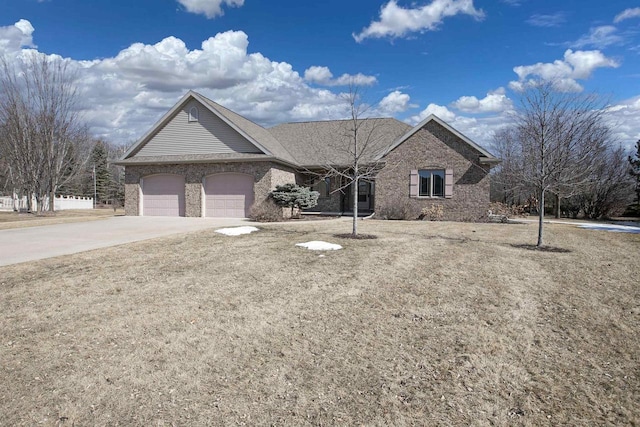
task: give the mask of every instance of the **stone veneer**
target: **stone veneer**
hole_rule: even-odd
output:
[[[316,212],[333,212],[333,213],[341,211],[341,202],[342,192],[338,191],[335,191],[338,187],[337,183],[339,178],[335,177],[331,177],[327,196],[320,196],[318,199],[318,203],[316,207],[309,209],[309,211]]]
[[[377,177],[375,191],[375,209],[378,213],[391,204],[405,203],[411,219],[417,218],[423,208],[438,205],[443,206],[445,220],[464,221],[474,221],[485,215],[490,201],[489,180],[489,166],[480,164],[479,159],[480,153],[435,121],[431,121],[385,157],[386,165]],[[449,169],[453,169],[453,193],[451,198],[409,197],[410,175],[411,170],[430,169]]]
[[[297,176],[294,170],[273,162],[231,162],[227,163],[164,164],[160,165],[126,165],[125,170],[125,215],[140,215],[139,208],[140,179],[146,176],[158,174],[177,174],[185,177],[185,217],[200,217],[202,212],[203,181],[206,176],[219,173],[242,173],[254,176],[254,203],[261,203],[266,199],[270,191],[278,185],[296,181]]]

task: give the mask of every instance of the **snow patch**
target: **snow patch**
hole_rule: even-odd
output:
[[[322,241],[311,241],[309,242],[296,244],[296,246],[304,247],[310,250],[337,250],[342,249],[342,246]]]
[[[251,226],[239,226],[241,227],[226,228],[215,230],[215,232],[229,236],[236,236],[245,234],[249,234],[259,230],[258,228]]]
[[[601,230],[613,232],[640,234],[640,227],[632,226],[619,225],[607,224],[586,224],[578,226],[581,228],[596,230]]]

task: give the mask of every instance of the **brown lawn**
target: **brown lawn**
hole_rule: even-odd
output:
[[[82,210],[68,210],[58,211],[54,213],[45,212],[41,214],[9,212],[0,212],[0,230],[14,228],[30,227],[47,225],[65,223],[79,222],[95,220],[125,214],[123,209],[114,210],[109,208],[104,209]]]
[[[377,240],[346,240],[332,235],[349,231],[349,222],[336,220],[268,225],[252,235],[228,237],[210,231],[153,240],[42,261],[0,268],[0,424],[5,425],[352,425],[637,425],[640,421],[640,235],[583,230],[567,225],[547,225],[549,244],[568,252],[540,252],[514,246],[535,241],[536,225],[469,224],[422,222],[362,222],[361,232],[379,235]],[[313,239],[343,244],[344,250],[322,254],[293,246]]]

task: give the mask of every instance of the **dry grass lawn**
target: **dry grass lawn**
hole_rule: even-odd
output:
[[[255,234],[229,238],[211,231],[158,239],[37,262],[0,268],[0,424],[5,425],[412,425],[638,425],[640,421],[640,235],[584,230],[565,225],[547,225],[549,244],[569,251],[565,253],[531,251],[514,245],[535,242],[536,225],[469,224],[421,222],[362,222],[361,232],[379,235],[377,240],[345,240],[332,235],[349,231],[349,222],[334,220],[268,225]],[[321,254],[293,246],[314,239],[343,244],[344,250]]]
[[[79,222],[95,220],[124,214],[124,209],[118,209],[115,213],[113,209],[95,209],[91,210],[68,210],[58,211],[53,214],[46,212],[40,215],[29,213],[5,212],[0,212],[0,230],[16,228],[30,227],[66,223]]]

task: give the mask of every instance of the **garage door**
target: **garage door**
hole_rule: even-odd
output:
[[[206,178],[204,187],[206,200],[205,213],[206,217],[235,218],[243,218],[248,216],[250,208],[254,199],[254,180],[253,176],[243,174],[231,173],[220,174],[212,175]]]
[[[144,177],[142,181],[143,201],[143,216],[185,216],[185,182],[184,177],[177,175],[167,174]]]

